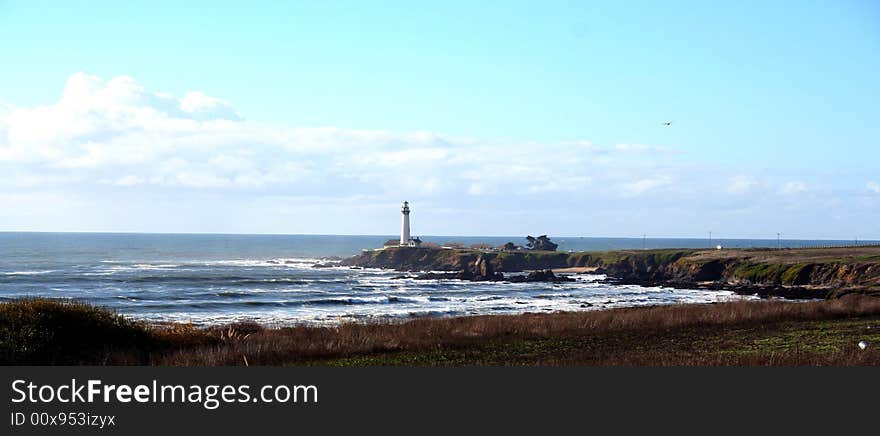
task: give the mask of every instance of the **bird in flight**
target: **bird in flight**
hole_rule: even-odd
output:
[[[671,126],[672,122],[670,121],[666,121],[668,122],[664,122],[663,125],[669,127],[667,126]]]

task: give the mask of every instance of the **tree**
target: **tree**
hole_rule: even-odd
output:
[[[531,250],[536,250],[555,251],[559,245],[550,241],[550,238],[546,235],[541,235],[536,238],[530,235],[526,237],[527,241],[526,247]]]
[[[507,251],[514,251],[518,249],[519,247],[515,244],[512,242],[508,242],[502,246],[498,247],[502,250]]]

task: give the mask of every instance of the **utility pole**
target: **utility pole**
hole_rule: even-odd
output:
[[[777,232],[777,249],[781,249],[781,233]]]
[[[646,234],[643,234],[643,250],[646,250]]]
[[[711,249],[712,245],[712,231],[709,231],[709,246]]]

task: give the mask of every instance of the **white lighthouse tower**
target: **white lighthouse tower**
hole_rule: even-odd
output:
[[[410,230],[410,221],[409,217],[410,213],[410,209],[407,201],[404,201],[401,211],[402,211],[402,223],[400,237],[400,246],[407,246],[412,244]]]

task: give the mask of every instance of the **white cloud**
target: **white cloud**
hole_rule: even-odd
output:
[[[144,181],[141,177],[133,175],[126,175],[110,182],[110,184],[117,186],[133,186],[138,185],[144,183]]]
[[[808,191],[808,188],[806,184],[800,181],[789,181],[784,184],[780,189],[780,193],[788,195],[802,193]]]
[[[528,187],[526,192],[531,193],[562,192],[576,192],[589,186],[592,182],[592,178],[588,176],[567,176],[565,177],[556,177]]]
[[[757,183],[752,177],[743,175],[739,175],[732,178],[728,186],[727,191],[732,194],[744,194],[750,192]]]
[[[45,187],[50,186],[55,187],[78,182],[78,177],[73,175],[57,174],[19,174],[11,179],[12,186],[16,188],[26,188]]]
[[[873,192],[876,193],[880,193],[880,183],[873,181],[869,181],[866,186],[868,190]]]
[[[626,195],[632,195],[630,196],[640,195],[650,191],[670,185],[672,181],[671,177],[667,176],[661,176],[659,177],[639,180],[629,183],[625,183],[623,186],[623,190]]]
[[[201,119],[224,119],[237,120],[241,118],[229,103],[219,99],[208,96],[201,92],[195,91],[186,93],[180,100],[180,109]]]
[[[494,193],[495,189],[491,186],[484,183],[472,183],[467,187],[467,192],[469,195],[478,196]]]
[[[597,145],[585,140],[562,143],[494,143],[489,141],[445,137],[429,131],[406,132],[355,130],[332,127],[294,127],[263,124],[242,119],[230,102],[194,90],[180,96],[148,90],[128,76],[105,79],[78,72],[69,77],[59,100],[53,104],[31,107],[0,106],[0,170],[14,171],[18,186],[30,187],[60,185],[73,180],[84,192],[92,185],[113,188],[189,188],[203,190],[259,190],[261,194],[309,195],[339,197],[385,193],[411,196],[468,194],[472,196],[550,194],[569,195],[596,183],[619,179],[634,162],[664,148],[638,144]],[[636,181],[627,187],[628,192],[639,193],[670,183],[662,177]]]
[[[650,145],[642,144],[637,144],[622,143],[614,145],[614,150],[623,152],[646,153],[657,153],[670,152],[671,150],[665,147],[659,146]]]
[[[424,165],[433,163],[437,163],[447,158],[448,151],[440,148],[417,148],[403,150],[389,151],[381,154],[360,156],[360,160],[363,164],[372,165],[378,165],[390,167],[413,165]]]
[[[662,146],[634,143],[619,143],[612,146],[600,145],[587,140],[580,140],[576,141],[570,141],[563,144],[570,147],[580,153],[586,153],[597,156],[613,154],[648,155],[655,155],[663,153],[674,153],[677,151],[668,147]]]

